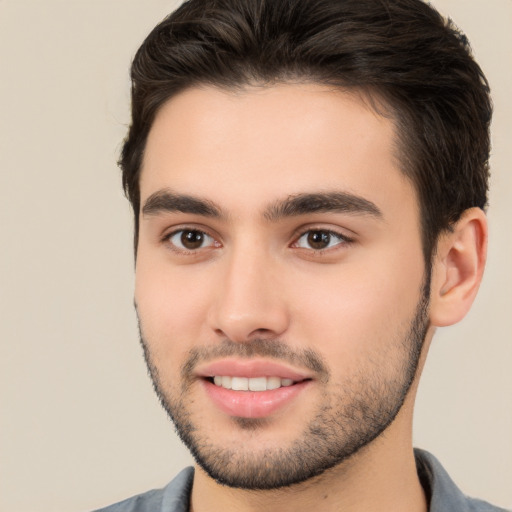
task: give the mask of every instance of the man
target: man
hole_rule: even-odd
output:
[[[105,509],[110,511],[309,510],[421,512],[500,510],[462,494],[432,455],[412,448],[412,415],[418,382],[435,328],[459,322],[469,309],[478,290],[485,263],[490,104],[487,81],[472,58],[465,37],[421,0],[191,0],[155,28],[140,48],[132,66],[132,124],[122,152],[123,183],[135,213],[136,305],[145,357],[156,392],[196,462],[162,490],[152,491]]]

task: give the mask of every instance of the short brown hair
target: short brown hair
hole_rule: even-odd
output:
[[[459,219],[463,211],[474,206],[486,209],[490,144],[489,129],[492,111],[488,82],[472,56],[468,40],[453,24],[421,0],[189,0],[154,28],[137,52],[132,65],[132,122],[122,150],[120,165],[123,175],[123,186],[133,208],[135,217],[135,248],[137,243],[140,202],[139,179],[147,137],[158,109],[171,97],[186,88],[200,84],[207,84],[224,88],[237,88],[256,83],[264,85],[293,80],[312,81],[344,88],[360,89],[371,97],[379,99],[396,123],[401,168],[414,184],[420,201],[424,258],[429,263],[439,234]]]

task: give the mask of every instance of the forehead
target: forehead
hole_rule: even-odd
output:
[[[397,195],[415,196],[410,183],[400,171],[396,156],[395,129],[392,118],[380,116],[363,95],[315,84],[283,84],[270,87],[252,87],[237,91],[206,87],[191,88],[170,99],[159,111],[148,137],[141,174],[141,201],[160,189],[169,188],[187,194],[204,196],[217,203],[244,209],[263,207],[262,203],[285,195],[330,189],[345,190],[371,199],[386,190],[396,201]]]

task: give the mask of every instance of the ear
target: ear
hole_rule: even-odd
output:
[[[439,327],[455,324],[463,318],[471,307],[479,287],[483,274],[486,258],[488,232],[486,214],[479,208],[470,208],[464,212],[460,219],[451,230],[441,234],[437,246],[437,251],[433,258],[431,289],[430,318],[432,324]]]

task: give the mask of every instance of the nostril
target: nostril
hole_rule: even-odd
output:
[[[260,337],[267,336],[271,335],[272,333],[273,332],[268,329],[264,328],[257,328],[259,329],[255,329],[250,335],[256,337],[256,336]]]

